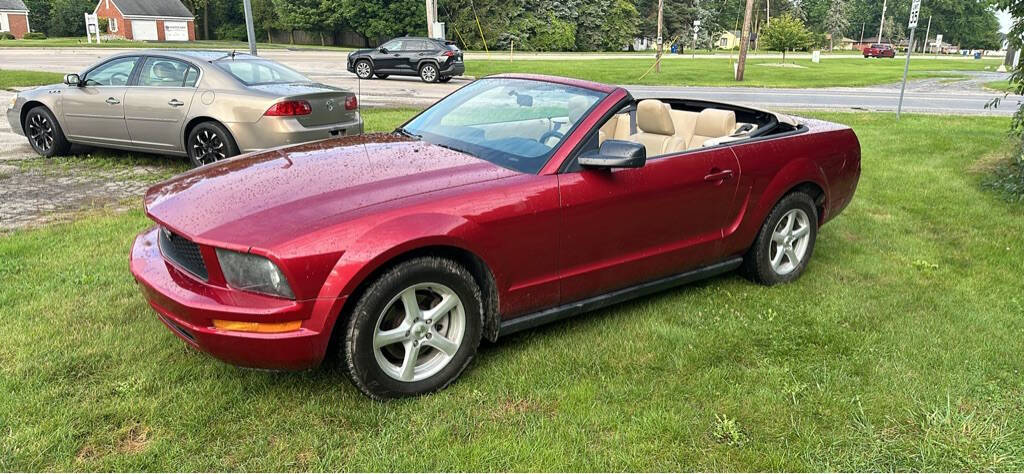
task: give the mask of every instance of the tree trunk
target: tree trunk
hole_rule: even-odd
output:
[[[203,36],[203,40],[210,40],[209,33],[209,7],[208,3],[204,6],[203,17],[203,29],[204,27]]]
[[[319,31],[319,35],[321,43],[321,46],[325,46],[325,40],[324,36],[323,31]]]
[[[782,52],[782,63],[785,64],[786,54],[786,49],[783,49]]]
[[[268,45],[269,44],[272,44],[272,36],[271,29],[269,28],[266,30],[268,42],[267,40]]]
[[[294,29],[290,29],[290,39],[289,37],[290,44],[294,45]]]

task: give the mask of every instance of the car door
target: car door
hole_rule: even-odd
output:
[[[728,217],[721,210],[721,206],[731,206],[735,194],[739,170],[735,155],[729,147],[721,146],[649,158],[645,166],[633,169],[596,170],[585,169],[558,175],[563,213],[560,252],[562,271],[560,291],[562,303],[568,303],[686,271],[721,259],[720,242]]]
[[[422,40],[408,40],[403,43],[403,47],[401,55],[404,60],[403,63],[403,68],[406,72],[413,73],[418,73],[418,67],[420,59],[426,55],[428,47],[427,42]]]
[[[71,140],[96,144],[121,145],[130,145],[131,139],[126,125],[123,101],[130,81],[139,62],[139,56],[116,57],[86,72],[80,79],[81,86],[70,86],[62,95],[62,114],[67,135]]]
[[[124,100],[125,120],[133,145],[159,151],[184,152],[182,129],[196,90],[196,85],[199,79],[199,69],[185,61],[165,57],[149,56],[143,61],[136,83],[128,88]]]
[[[390,73],[397,72],[401,58],[401,49],[403,45],[403,40],[393,40],[386,43],[376,50],[372,57],[375,72],[385,72]]]

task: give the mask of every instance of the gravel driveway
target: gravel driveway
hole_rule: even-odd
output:
[[[70,220],[86,210],[100,209],[127,210],[139,205],[142,193],[152,184],[182,169],[184,161],[174,158],[158,158],[140,161],[131,154],[85,149],[74,149],[76,156],[54,159],[42,159],[35,154],[24,137],[10,132],[5,107],[0,107],[0,198],[0,234],[48,223]],[[12,93],[0,90],[0,103],[6,104]]]

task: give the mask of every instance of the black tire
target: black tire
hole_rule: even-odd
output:
[[[422,81],[428,83],[433,83],[438,81],[439,75],[438,69],[436,65],[432,62],[428,62],[421,65],[419,71],[419,75]]]
[[[348,376],[359,390],[371,398],[381,400],[422,395],[443,389],[456,380],[473,359],[480,344],[483,325],[482,297],[479,287],[471,275],[463,266],[452,260],[438,257],[420,257],[399,264],[388,270],[363,291],[349,318],[339,345],[340,356]],[[409,333],[417,329],[416,325],[408,326],[404,340],[381,346],[380,353],[374,345],[375,336],[395,308],[402,306],[401,295],[417,285],[436,285],[454,293],[462,303],[462,336],[453,355],[433,374],[418,380],[404,381],[386,372],[384,367],[389,361],[379,362],[379,357],[387,358],[386,351],[398,361],[404,361],[411,344],[418,340],[422,345],[414,354],[419,354],[413,364],[414,370],[430,364],[430,357],[444,358],[444,354],[431,345],[429,334],[435,334],[433,341],[438,343],[440,332],[435,332],[447,316],[446,329],[454,327],[452,322],[459,310],[453,309],[426,325],[429,335],[418,337]],[[419,305],[426,303],[428,312],[431,307],[429,300],[420,300],[421,290],[414,290]],[[407,319],[389,329],[394,329],[404,324]],[[432,295],[428,287],[425,295],[428,299]],[[421,364],[416,363],[425,355],[427,359]],[[401,319],[403,313],[397,313]],[[420,352],[424,350],[437,352]]]
[[[23,126],[23,130],[33,150],[40,155],[48,158],[67,154],[70,149],[71,145],[64,134],[58,121],[49,109],[44,106],[36,106],[27,112]]]
[[[752,281],[768,286],[792,282],[801,276],[813,254],[818,228],[818,215],[814,202],[810,196],[802,192],[794,192],[785,196],[771,211],[762,226],[752,246],[744,257],[743,272]],[[807,221],[807,235],[809,240],[797,264],[793,265],[789,255],[799,255],[799,247],[794,251],[794,243],[789,241],[789,249],[793,254],[784,254],[778,264],[783,267],[781,271],[774,266],[772,260],[773,254],[778,255],[780,246],[785,249],[785,244],[777,242],[773,236],[783,218],[792,212],[798,217],[801,210]],[[790,265],[783,265],[787,260]],[[787,272],[785,267],[792,267]]]
[[[365,59],[361,59],[356,61],[354,67],[356,74],[360,79],[367,80],[372,78],[373,74],[373,68],[372,64],[369,60]]]
[[[447,83],[451,81],[452,80],[452,76],[448,76],[440,78],[438,82],[443,83]]]
[[[196,125],[190,130],[186,140],[186,151],[193,166],[198,167],[238,155],[239,151],[236,143],[227,129],[220,124],[212,121],[205,121]]]
[[[379,79],[386,79],[390,76],[387,74],[381,74],[377,73],[376,75],[375,73],[375,77]]]

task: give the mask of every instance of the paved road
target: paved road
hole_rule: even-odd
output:
[[[859,109],[875,111],[895,111],[899,90],[894,84],[863,88],[797,89],[779,89],[722,87],[626,86],[638,97],[685,97],[733,102],[771,108],[796,109]],[[430,104],[468,82],[457,79],[448,84],[424,84],[416,78],[390,78],[386,80],[359,81],[345,69],[345,52],[306,50],[300,51],[278,50],[264,50],[261,54],[265,57],[285,63],[319,81],[358,91],[364,106],[404,106],[421,107]],[[1011,115],[1020,96],[1011,96],[1004,101],[1005,105],[997,110],[985,110],[984,104],[1001,94],[983,90],[979,81],[954,82],[950,83],[937,80],[913,81],[905,99],[904,110],[910,112],[945,114],[976,114]],[[107,56],[125,50],[4,48],[0,48],[0,63],[12,68],[60,72],[78,71]],[[516,56],[551,59],[552,55],[535,55]],[[984,80],[995,80],[996,76],[989,73]],[[596,59],[596,55],[571,55]]]

